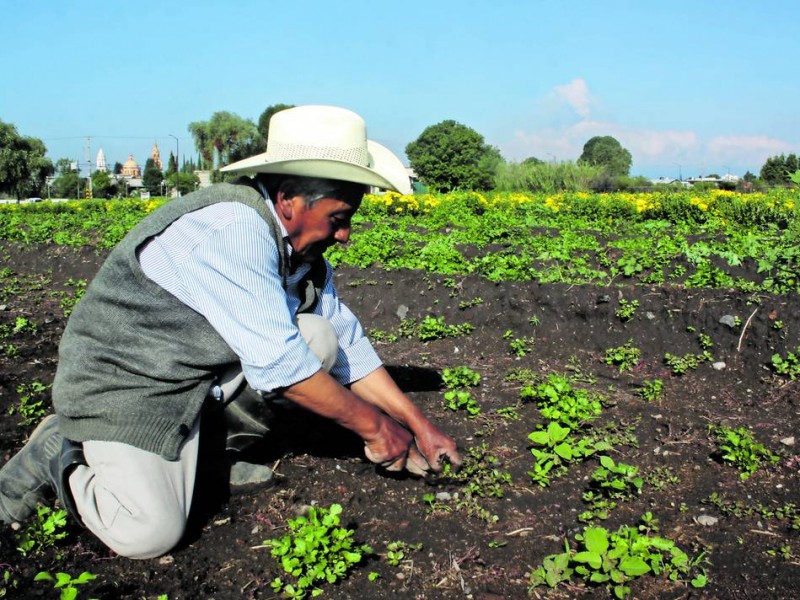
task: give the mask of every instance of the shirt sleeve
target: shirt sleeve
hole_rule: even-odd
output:
[[[216,229],[198,243],[176,268],[190,299],[189,305],[203,315],[240,358],[245,378],[254,389],[268,391],[287,387],[309,377],[321,369],[321,363],[302,338],[293,320],[278,268],[278,252],[266,223],[259,219],[251,221],[234,221]]]
[[[333,281],[332,268],[328,263],[326,278],[318,308],[318,313],[331,322],[339,342],[339,349],[336,362],[331,371],[331,375],[335,377],[340,383],[349,384],[362,378],[381,366],[382,362],[365,334],[361,325],[356,317],[345,304],[341,302]]]

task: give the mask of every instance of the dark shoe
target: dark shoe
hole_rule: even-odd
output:
[[[226,452],[241,453],[264,439],[270,431],[270,427],[274,419],[274,413],[270,407],[269,400],[249,386],[245,386],[232,399],[225,404],[223,412],[226,429]]]
[[[58,431],[58,418],[55,414],[44,418],[31,435],[25,446],[0,469],[0,521],[8,523],[19,522],[34,514],[37,504],[44,503],[57,495],[70,514],[80,522],[67,483],[67,476],[76,465],[85,463],[81,446],[64,438]]]

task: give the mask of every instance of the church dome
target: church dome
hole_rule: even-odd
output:
[[[122,171],[123,175],[136,178],[141,177],[141,170],[138,164],[130,154],[128,160],[124,163]]]

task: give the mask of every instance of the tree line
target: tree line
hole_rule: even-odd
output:
[[[643,177],[630,178],[632,155],[613,136],[595,136],[587,141],[577,161],[548,161],[532,156],[518,162],[505,160],[498,148],[487,143],[482,135],[473,129],[454,120],[445,120],[428,127],[405,148],[411,167],[418,177],[415,187],[418,191],[488,190],[550,192],[577,190],[610,191],[651,187],[651,183]],[[269,120],[276,113],[295,105],[280,103],[266,107],[256,122],[227,111],[214,112],[208,121],[191,122],[188,127],[198,153],[197,162],[191,161],[177,168],[176,157],[171,154],[163,173],[151,158],[147,160],[143,173],[143,184],[153,195],[177,187],[182,194],[192,191],[198,183],[193,171],[204,168],[212,171],[212,182],[226,179],[218,170],[223,166],[264,151],[269,132]],[[14,125],[0,121],[0,195],[21,198],[37,195],[44,196],[47,179],[57,174],[51,185],[53,194],[59,197],[83,196],[81,179],[73,161],[61,158],[54,164],[46,156],[46,147],[41,140],[19,134]],[[800,162],[795,154],[768,157],[760,171],[760,178],[748,172],[743,179],[751,186],[791,185],[794,173],[800,170]],[[122,195],[122,180],[102,171],[96,171],[91,175],[93,195],[99,197]],[[116,163],[114,173],[119,174],[123,165]]]

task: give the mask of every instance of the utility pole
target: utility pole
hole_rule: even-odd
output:
[[[178,137],[172,134],[167,134],[176,140],[176,147],[175,170],[176,168],[175,178],[176,196],[179,197],[181,196],[179,185],[180,160],[179,157],[179,141]]]
[[[92,196],[92,190],[91,167],[91,137],[87,135],[86,142],[86,152],[87,174],[87,179],[86,198],[91,200]]]

